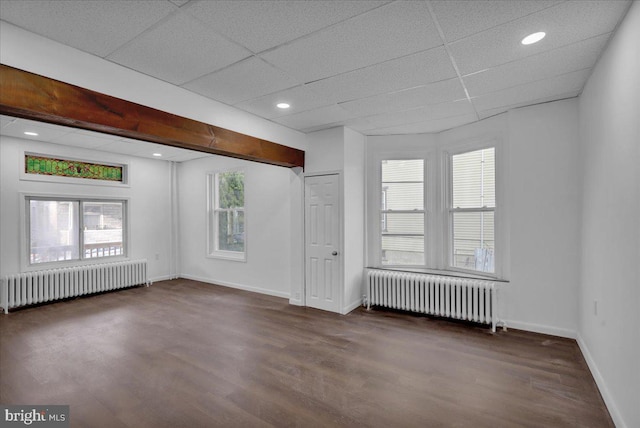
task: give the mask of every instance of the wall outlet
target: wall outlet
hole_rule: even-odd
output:
[[[159,253],[156,253],[155,255],[155,259],[156,261],[159,260],[160,256]]]

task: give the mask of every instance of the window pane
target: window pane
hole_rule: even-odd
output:
[[[235,171],[233,172],[218,173],[218,207],[223,209],[232,208],[240,208],[244,207],[244,173]]]
[[[424,206],[423,197],[424,197],[423,188],[423,183],[383,183],[383,203],[382,210],[423,210]]]
[[[495,243],[494,230],[494,212],[453,212],[453,256],[452,265],[455,267],[486,272],[494,272],[494,247]]]
[[[79,259],[79,250],[78,219],[79,203],[71,201],[50,201],[30,200],[29,226],[30,230],[30,264]]]
[[[382,160],[382,183],[395,182],[424,182],[424,160],[420,159],[412,159],[408,160]]]
[[[495,207],[495,148],[484,149],[452,156],[452,188],[453,192],[452,203],[452,208],[466,208]]]
[[[245,248],[244,221],[244,211],[238,210],[231,210],[227,211],[217,211],[218,223],[218,241],[217,250],[227,251],[244,252]]]
[[[382,235],[382,265],[424,265],[425,261],[424,254],[424,236],[388,236]]]
[[[383,265],[421,265],[425,264],[424,251],[424,213],[392,213],[388,211],[424,211],[424,159],[411,159],[409,160],[382,160],[381,165],[382,174],[381,223],[381,261]],[[405,234],[411,236],[396,236]]]
[[[394,213],[382,213],[384,220],[384,225],[387,229],[383,229],[383,233],[396,234],[413,234],[424,235],[424,214]]]
[[[83,202],[83,228],[84,249],[83,247],[84,258],[90,258],[116,256],[123,254],[123,202]]]

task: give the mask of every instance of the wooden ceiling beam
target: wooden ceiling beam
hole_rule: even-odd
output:
[[[62,82],[4,65],[0,65],[0,114],[99,132],[192,150],[286,167],[304,167],[304,151],[169,113]]]

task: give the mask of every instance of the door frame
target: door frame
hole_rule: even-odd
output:
[[[344,297],[344,201],[344,196],[343,173],[339,170],[332,171],[312,172],[303,174],[303,196],[302,200],[303,208],[303,283],[301,299],[302,305],[307,307],[307,242],[306,229],[307,214],[306,207],[307,185],[306,177],[311,177],[333,175],[337,176],[338,182],[338,188],[339,208],[338,212],[339,218],[339,246],[338,250],[339,282],[338,287],[339,291],[338,302],[338,309],[336,313],[342,313]]]

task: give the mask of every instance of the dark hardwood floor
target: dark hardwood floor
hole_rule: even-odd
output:
[[[488,328],[401,313],[359,309],[345,316],[289,305],[286,300],[187,280],[159,282],[148,288],[136,288],[19,310],[0,316],[0,402],[4,404],[70,404],[71,427],[249,427],[272,426],[476,427],[614,427],[576,342],[571,340],[513,330],[491,334]]]

